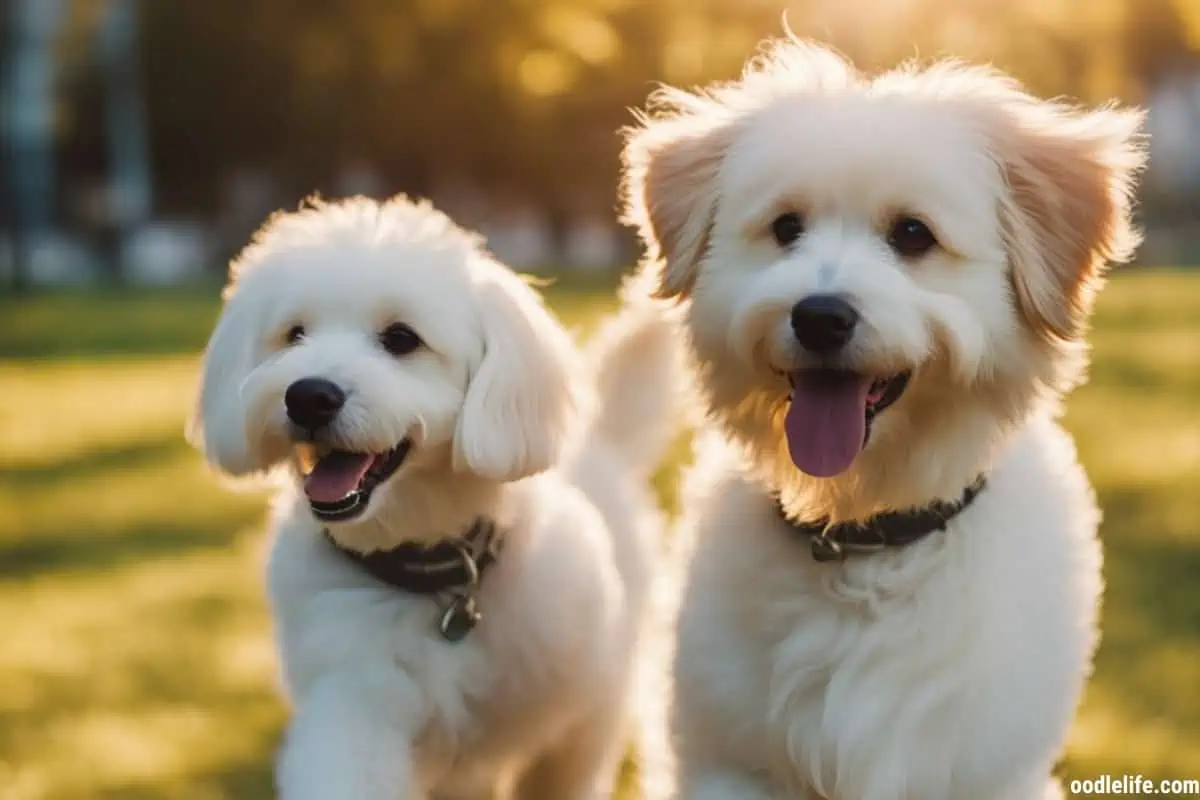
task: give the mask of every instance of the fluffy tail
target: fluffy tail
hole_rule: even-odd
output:
[[[648,473],[660,462],[679,428],[677,411],[680,407],[681,366],[671,326],[664,311],[626,287],[624,309],[607,321],[591,340],[587,353],[594,376],[599,407],[595,421],[596,431],[624,456],[632,468]]]

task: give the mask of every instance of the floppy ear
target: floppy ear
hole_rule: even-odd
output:
[[[248,449],[244,411],[240,396],[241,385],[253,368],[253,350],[255,339],[254,319],[232,283],[224,292],[224,303],[219,318],[205,350],[200,381],[192,415],[187,424],[187,440],[203,452],[210,464],[231,476],[245,476],[261,471]]]
[[[717,178],[732,135],[733,124],[717,105],[683,92],[664,91],[651,102],[674,107],[674,112],[660,118],[643,117],[641,126],[629,132],[623,155],[624,222],[635,227],[647,249],[646,269],[657,272],[655,295],[661,298],[686,297],[694,284],[700,262],[706,254],[716,211]]]
[[[572,381],[574,350],[570,338],[545,307],[540,296],[517,276],[506,271],[483,279],[478,286],[484,342],[483,357],[471,376],[455,432],[453,448],[453,467],[499,481],[516,480],[546,470],[556,462],[578,406],[577,388]]]
[[[1011,280],[1017,305],[1024,320],[1041,338],[1051,341],[1072,340],[1082,334],[1106,264],[1130,259],[1141,238],[1130,217],[1135,179],[1146,158],[1139,134],[1144,116],[1141,112],[1111,109],[1083,111],[1058,104],[1030,102],[1011,109],[1007,124],[994,127],[997,155],[1009,189],[1001,204],[1001,221],[1010,260]]]

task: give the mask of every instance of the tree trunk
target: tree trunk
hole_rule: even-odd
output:
[[[152,200],[150,161],[147,142],[145,112],[138,65],[138,33],[137,0],[109,0],[105,18],[99,33],[102,63],[105,70],[107,139],[110,167],[108,197],[112,214],[114,248],[111,261],[112,278],[119,283],[124,277],[121,256],[130,237],[149,218]]]
[[[8,191],[12,223],[13,255],[13,284],[20,290],[32,282],[32,252],[38,241],[52,231],[55,219],[54,106],[54,41],[63,21],[65,8],[61,0],[13,0],[7,21],[8,57],[4,72],[3,101],[6,107],[2,116],[6,122]]]

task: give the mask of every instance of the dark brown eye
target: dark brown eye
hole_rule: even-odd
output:
[[[403,356],[411,353],[422,346],[423,342],[416,332],[410,327],[402,323],[394,323],[383,330],[379,335],[379,340],[382,346],[391,354],[395,356]]]
[[[907,216],[903,216],[896,219],[889,230],[887,240],[890,247],[903,258],[918,258],[926,254],[938,245],[938,241],[927,225],[918,219]]]
[[[288,329],[285,338],[287,344],[292,345],[297,343],[305,336],[305,328],[301,325],[295,325]]]
[[[787,212],[775,218],[771,225],[771,232],[774,239],[780,247],[787,247],[801,237],[805,233],[804,218],[797,212]]]

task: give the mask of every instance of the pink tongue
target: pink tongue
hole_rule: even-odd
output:
[[[355,491],[359,483],[374,460],[373,456],[366,454],[334,451],[319,460],[305,480],[305,492],[309,499],[318,502],[334,502],[340,500]]]
[[[785,419],[785,429],[790,455],[797,468],[814,477],[832,477],[847,470],[863,447],[865,436],[865,412],[870,380],[852,373],[824,373],[798,372],[793,375],[794,388],[792,401]]]

